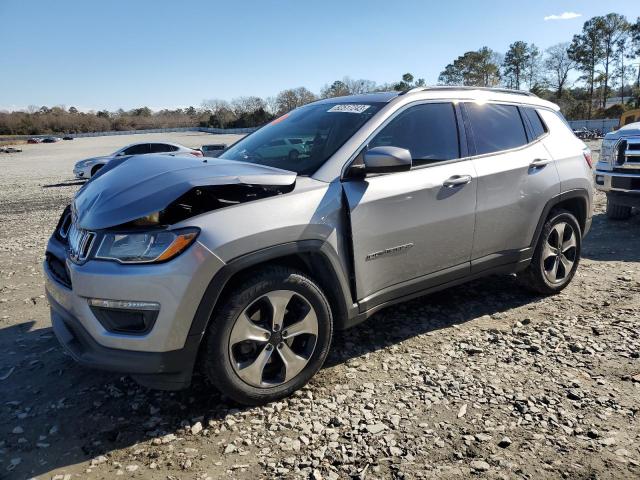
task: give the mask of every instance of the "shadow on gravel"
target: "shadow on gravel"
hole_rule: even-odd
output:
[[[31,331],[32,321],[0,330],[0,344],[3,348],[0,375],[4,373],[7,364],[14,369],[10,376],[0,383],[2,402],[0,406],[0,439],[5,439],[5,462],[0,464],[0,478],[23,478],[40,475],[85,461],[153,439],[160,443],[166,434],[178,434],[183,422],[201,421],[206,429],[208,419],[223,419],[230,413],[251,409],[233,404],[210,390],[198,376],[190,389],[178,392],[153,391],[139,386],[127,377],[87,369],[78,365],[63,353],[50,328]],[[519,288],[512,277],[490,277],[384,309],[364,323],[346,332],[337,332],[326,367],[331,367],[423,334],[466,322],[487,315],[499,314],[521,305],[535,302],[536,298]],[[10,459],[22,458],[14,471],[6,472]]]
[[[598,213],[594,215],[591,229],[584,241],[582,253],[582,257],[596,261],[640,262],[640,250],[637,245],[640,240],[640,214],[634,213],[631,218],[624,220],[609,220],[604,213]]]
[[[74,181],[69,181],[52,184],[47,184],[42,186],[42,188],[53,188],[64,187],[73,186],[84,185],[86,182],[86,180],[72,180]]]

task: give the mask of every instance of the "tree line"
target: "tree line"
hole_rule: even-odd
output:
[[[25,135],[77,133],[115,130],[119,131],[161,128],[186,127],[240,128],[260,126],[293,109],[319,99],[353,94],[387,90],[402,90],[425,84],[423,79],[414,80],[412,74],[405,74],[398,82],[382,85],[363,79],[356,80],[346,77],[324,86],[318,95],[303,87],[285,89],[273,97],[262,98],[255,96],[245,96],[236,98],[230,101],[215,99],[205,100],[199,107],[191,106],[186,108],[166,109],[154,112],[147,107],[136,108],[128,111],[120,109],[113,113],[106,110],[83,112],[74,107],[57,106],[50,108],[46,106],[30,106],[24,111],[0,112],[0,135]]]
[[[640,17],[632,24],[625,16],[615,13],[593,17],[585,22],[580,33],[574,35],[571,41],[551,46],[543,52],[534,44],[521,41],[512,42],[504,56],[485,46],[476,51],[468,51],[446,66],[439,76],[439,83],[445,85],[463,85],[488,87],[503,86],[515,89],[526,89],[559,104],[567,118],[594,118],[617,117],[627,108],[640,107],[640,21]],[[607,99],[619,96],[621,101],[607,109]],[[578,74],[577,82],[570,82],[573,72]]]
[[[586,20],[580,33],[574,35],[571,41],[554,45],[542,51],[534,44],[520,40],[512,43],[504,55],[485,47],[464,53],[445,66],[438,79],[438,84],[489,87],[503,86],[514,89],[526,89],[542,97],[558,103],[568,119],[616,118],[626,109],[640,106],[640,17],[633,23],[620,14],[611,13]],[[147,107],[111,112],[106,110],[81,112],[74,107],[43,107],[31,106],[25,111],[0,112],[0,135],[25,135],[182,127],[242,128],[262,125],[293,109],[319,99],[389,90],[402,91],[426,85],[425,80],[406,73],[397,82],[381,84],[371,80],[345,78],[326,84],[317,95],[304,87],[286,89],[272,97],[244,96],[229,101],[218,99],[205,100],[197,107],[166,109],[154,112]],[[607,99],[619,96],[621,101],[607,108]]]

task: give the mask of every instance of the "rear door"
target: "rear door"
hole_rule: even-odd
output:
[[[357,295],[363,308],[385,301],[399,295],[399,286],[406,295],[426,287],[425,282],[442,280],[444,275],[449,279],[461,277],[468,273],[474,226],[477,181],[472,161],[462,157],[456,108],[450,103],[426,103],[408,107],[393,118],[369,141],[368,148],[387,145],[408,149],[412,155],[414,165],[410,171],[375,175],[344,181],[343,186],[350,212]]]
[[[469,103],[462,104],[471,135],[470,146],[476,155],[473,160],[478,177],[477,209],[472,258],[473,270],[480,270],[519,259],[519,255],[528,256],[530,252],[520,252],[530,246],[539,219],[548,200],[560,192],[560,183],[557,168],[542,141],[547,134],[546,128],[535,111],[529,107],[519,107],[515,105],[487,103]]]

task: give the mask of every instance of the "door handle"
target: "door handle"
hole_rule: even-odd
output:
[[[472,177],[469,175],[456,175],[449,178],[443,182],[443,186],[449,188],[453,188],[467,184],[472,181]]]
[[[539,159],[534,159],[529,165],[530,168],[541,168],[545,166],[550,163],[551,163],[552,160],[543,158],[537,158]]]

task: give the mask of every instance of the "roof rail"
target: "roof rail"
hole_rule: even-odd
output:
[[[405,91],[401,91],[398,95],[399,96],[411,93],[422,91],[427,89],[430,87],[424,87],[420,86],[422,87],[414,87],[410,89]]]
[[[482,87],[468,86],[429,86],[427,87],[416,87],[404,93],[411,93],[421,91],[435,91],[458,90],[477,90],[503,93],[527,96],[534,97],[538,97],[534,93],[525,91],[505,88]]]

